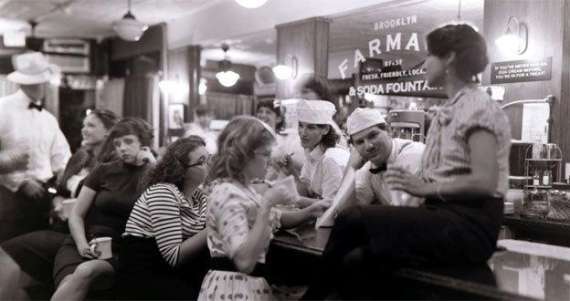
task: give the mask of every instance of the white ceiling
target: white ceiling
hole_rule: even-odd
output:
[[[441,12],[451,12],[451,16],[438,14],[435,18],[449,19],[454,17],[455,8],[462,2],[462,13],[467,19],[474,14],[482,15],[481,9],[483,0],[270,0],[260,8],[251,10],[245,9],[236,4],[234,0],[132,0],[131,10],[137,19],[150,25],[164,22],[168,24],[168,38],[169,48],[175,48],[191,44],[203,46],[202,56],[204,60],[219,60],[224,57],[220,47],[223,42],[230,45],[229,57],[234,62],[259,66],[274,64],[276,51],[276,25],[316,16],[331,18],[331,52],[345,51],[375,33],[369,29],[384,9],[402,6],[411,11],[422,9],[422,5],[434,5],[441,6]],[[0,34],[4,31],[24,28],[29,32],[28,20],[39,22],[34,32],[37,37],[77,37],[100,38],[113,35],[112,22],[121,18],[127,11],[127,0],[0,0]]]
[[[120,19],[127,12],[128,0],[0,0],[0,17],[10,20],[14,20],[20,23],[33,20],[38,23],[35,32],[35,36],[46,37],[80,37],[97,38],[112,35],[112,22]],[[131,10],[137,19],[151,25],[183,17],[215,4],[221,0],[132,0]]]

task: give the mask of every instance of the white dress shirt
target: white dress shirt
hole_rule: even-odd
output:
[[[56,173],[64,169],[71,155],[70,149],[67,141],[60,129],[57,119],[45,109],[41,111],[27,108],[31,100],[21,89],[13,94],[0,99],[0,144],[3,151],[22,152],[27,152],[30,157],[27,169],[9,173],[0,176],[0,184],[15,192],[25,180],[36,179],[43,182],[48,180]]]
[[[419,206],[423,201],[423,199],[412,196],[404,192],[398,191],[392,191],[384,181],[383,176],[384,172],[380,172],[375,174],[370,172],[370,169],[378,167],[373,164],[369,160],[363,167],[356,171],[355,180],[355,192],[358,203],[362,205],[377,203],[385,205],[400,206]],[[395,138],[392,141],[392,150],[387,162],[388,165],[394,165],[403,167],[413,174],[418,174],[421,164],[421,160],[425,145],[421,143]]]
[[[311,151],[306,151],[306,159],[300,174],[300,180],[308,185],[311,191],[325,199],[334,199],[342,180],[343,172],[349,160],[349,152],[344,149],[337,147],[328,148],[324,153],[322,146],[317,146]]]

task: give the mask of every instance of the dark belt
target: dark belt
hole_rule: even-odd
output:
[[[226,257],[215,257],[211,258],[210,265],[210,269],[213,270],[232,272],[243,273],[237,269],[233,261]],[[257,277],[265,277],[267,274],[267,268],[265,264],[261,263],[256,263],[254,270],[247,275]]]

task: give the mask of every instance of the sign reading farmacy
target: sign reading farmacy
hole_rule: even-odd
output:
[[[391,7],[375,7],[364,12],[356,13],[339,21],[335,20],[331,24],[331,35],[342,32],[343,26],[351,26],[351,24],[362,24],[364,20],[368,21],[373,16],[378,15],[375,21],[368,23],[370,28],[359,28],[358,36],[363,38],[354,44],[354,49],[329,53],[329,78],[351,78],[355,74],[355,83],[350,89],[350,94],[362,96],[364,93],[402,95],[443,95],[441,90],[428,87],[424,78],[425,70],[421,67],[428,53],[425,37],[431,30],[447,22],[454,21],[457,15],[457,5],[452,6],[439,0],[407,1],[408,4]],[[469,22],[477,26],[482,20],[482,4],[468,0],[469,10],[478,12],[470,16],[477,15],[477,19]],[[337,41],[331,40],[333,50],[338,42],[339,50],[348,41]]]

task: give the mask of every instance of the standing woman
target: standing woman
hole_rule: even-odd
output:
[[[199,187],[204,180],[208,171],[209,154],[204,140],[198,136],[192,135],[186,138],[182,138],[169,145],[166,152],[145,179],[146,191],[139,197],[129,217],[123,237],[123,242],[120,252],[120,264],[118,288],[125,299],[181,299],[192,300],[197,298],[201,282],[208,266],[208,258],[205,227],[206,221],[207,196]]]
[[[112,276],[117,269],[117,261],[118,249],[127,219],[134,204],[141,191],[140,182],[144,174],[154,160],[149,148],[152,141],[152,128],[147,122],[138,118],[124,118],[113,127],[105,144],[114,146],[116,155],[119,159],[111,162],[98,165],[88,176],[85,180],[69,219],[70,236],[65,239],[55,258],[54,277],[57,288],[51,300],[81,300],[85,298],[93,281],[103,276]],[[100,255],[90,249],[89,240],[99,237],[112,237],[113,255],[110,259],[101,260],[97,259]]]
[[[299,124],[298,127],[301,144],[305,151],[305,162],[299,174],[294,174],[298,180],[301,193],[310,198],[333,200],[341,183],[344,169],[348,162],[349,155],[348,151],[336,146],[339,138],[331,125],[333,122],[332,117],[335,113],[335,109],[333,104],[329,102],[320,100],[300,100],[297,106],[297,111]]]
[[[390,274],[391,268],[413,264],[419,265],[434,264],[438,266],[484,264],[495,250],[497,238],[503,215],[503,199],[508,187],[510,136],[510,125],[504,112],[485,92],[479,89],[477,75],[483,71],[488,63],[485,39],[470,26],[465,24],[453,24],[434,29],[427,37],[428,56],[424,64],[427,82],[432,86],[443,86],[449,98],[442,106],[436,109],[427,137],[426,146],[422,159],[422,178],[416,176],[402,168],[392,167],[385,174],[387,183],[393,187],[426,199],[425,204],[417,208],[376,206],[354,207],[345,210],[337,219],[324,253],[324,267],[321,273],[320,285],[313,285],[305,297],[309,299],[324,298],[331,288],[338,284],[342,297],[379,298],[373,288],[380,275]]]
[[[324,211],[325,205],[321,202],[294,212],[280,212],[273,207],[278,204],[284,204],[293,201],[293,194],[283,186],[269,188],[261,195],[256,192],[250,184],[256,179],[264,179],[271,155],[271,149],[275,139],[272,129],[257,118],[246,116],[237,116],[230,121],[218,138],[219,152],[214,156],[207,179],[211,189],[207,217],[207,242],[211,257],[211,267],[203,281],[198,300],[274,300],[271,289],[265,278],[267,270],[265,266],[266,254],[274,232],[280,227],[293,227],[318,216]]]

